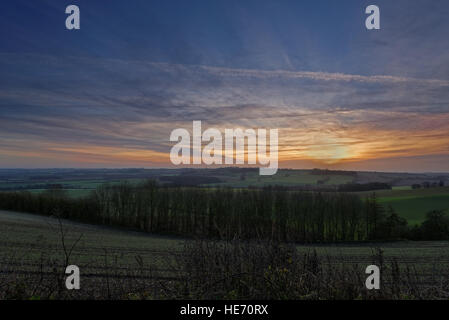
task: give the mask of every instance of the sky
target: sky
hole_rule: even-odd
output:
[[[173,143],[169,139],[171,131],[177,128],[192,129],[192,121],[201,120],[204,128],[277,128],[279,132],[279,166],[287,168],[323,168],[372,171],[449,172],[449,1],[385,0],[303,1],[228,0],[138,1],[52,1],[5,0],[0,3],[0,168],[35,168],[78,167],[82,168],[171,167],[169,156]],[[81,30],[67,30],[65,8],[71,4],[80,6]],[[380,8],[380,30],[367,30],[365,8],[373,3]]]

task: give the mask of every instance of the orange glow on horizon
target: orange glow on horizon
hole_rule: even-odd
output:
[[[296,126],[292,122],[279,129],[279,166],[283,167],[282,163],[288,163],[290,167],[301,167],[301,163],[307,163],[311,166],[322,167],[345,165],[349,169],[352,163],[359,163],[365,161],[388,159],[406,157],[437,155],[449,155],[449,127],[445,124],[449,123],[449,114],[439,115],[410,115],[402,121],[416,123],[415,128],[409,130],[410,126],[401,129],[400,123],[389,127],[383,124],[376,126],[376,122],[372,123],[365,121],[355,122],[350,125],[344,125],[337,119],[318,119],[310,117],[303,124]],[[169,156],[171,148],[174,144],[167,143],[166,151],[151,150],[150,143],[148,151],[140,147],[96,145],[79,143],[58,143],[46,141],[30,141],[25,138],[21,140],[15,140],[15,144],[22,147],[3,148],[0,153],[5,159],[29,159],[35,159],[37,164],[52,161],[59,161],[63,163],[73,163],[82,165],[113,166],[172,167]],[[247,154],[245,154],[245,164],[247,159]],[[353,118],[358,114],[351,114]]]

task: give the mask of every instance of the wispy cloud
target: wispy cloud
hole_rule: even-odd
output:
[[[113,166],[124,166],[128,164],[169,165],[167,155],[171,146],[169,136],[172,129],[179,127],[191,127],[191,120],[203,120],[204,126],[227,127],[268,127],[280,129],[280,160],[290,164],[307,160],[327,166],[338,166],[343,163],[399,157],[449,154],[449,82],[441,79],[402,77],[387,75],[361,75],[319,72],[296,72],[280,70],[258,70],[109,59],[0,54],[0,66],[5,72],[0,75],[0,127],[2,157],[0,162],[7,166],[17,157],[27,158],[32,166],[35,159],[63,159],[73,164],[77,163]]]

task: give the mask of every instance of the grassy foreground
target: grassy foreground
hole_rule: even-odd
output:
[[[63,221],[49,217],[0,211],[0,285],[3,289],[0,298],[32,298],[36,299],[59,298],[116,298],[120,299],[149,298],[175,298],[182,294],[180,284],[174,284],[186,277],[186,272],[179,270],[180,261],[179,257],[185,248],[185,241],[179,238],[158,236],[137,232]],[[364,268],[371,263],[382,264],[396,263],[403,272],[413,270],[413,274],[418,276],[412,283],[419,282],[421,286],[437,282],[447,281],[449,274],[449,243],[445,242],[410,242],[347,244],[313,246],[299,245],[294,248],[301,260],[308,258],[307,266],[311,265],[310,259],[315,253],[322,261],[322,268],[334,273],[340,268],[351,269],[355,278],[344,280],[363,291],[365,275]],[[69,292],[60,287],[51,285],[58,279],[61,283],[63,276],[62,269],[66,262],[80,266],[82,282],[82,290]],[[267,277],[276,277],[276,283],[284,283],[289,266],[279,269],[271,261],[268,270],[273,273]],[[195,247],[190,255],[200,254],[198,258],[221,253],[222,247],[217,251]],[[212,294],[212,298],[238,298],[244,293],[229,290],[229,292]],[[190,298],[211,298],[205,293],[199,293],[190,287]],[[274,298],[290,298],[276,295],[281,291],[276,291]],[[313,295],[303,298],[319,298]],[[73,252],[67,253],[73,245]],[[399,298],[409,297],[407,293]],[[190,277],[189,284],[195,283]],[[198,266],[192,269],[198,271]]]

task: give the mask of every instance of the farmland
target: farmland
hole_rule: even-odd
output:
[[[200,186],[259,187],[270,185],[320,187],[327,188],[349,183],[370,183],[374,182],[390,184],[396,191],[410,189],[411,184],[427,182],[431,184],[442,182],[449,185],[449,174],[437,173],[416,174],[406,173],[358,172],[347,171],[279,169],[274,176],[260,176],[257,168],[217,168],[215,169],[36,169],[32,170],[20,169],[0,169],[0,190],[40,190],[58,186],[70,190],[92,190],[104,183],[117,184],[124,180],[135,183],[148,179],[153,179],[165,184],[169,183]]]
[[[441,188],[418,189],[401,189],[385,190],[375,191],[380,203],[386,207],[391,205],[392,208],[402,217],[406,219],[410,225],[422,223],[425,218],[426,213],[432,210],[449,210],[449,187],[439,187]],[[357,193],[363,196],[371,194],[372,192]]]
[[[151,291],[155,281],[172,281],[181,275],[172,263],[176,254],[181,253],[184,243],[190,241],[181,238],[151,235],[146,233],[78,223],[41,216],[0,211],[0,284],[10,281],[38,281],[41,276],[52,278],[55,267],[61,267],[66,258],[61,239],[61,230],[65,236],[64,242],[68,247],[76,243],[73,252],[70,256],[69,263],[80,267],[82,278],[82,290],[74,294],[86,297],[94,295],[106,296],[106,283],[120,285],[122,298],[132,298],[134,293],[141,289],[145,292]],[[394,261],[398,261],[401,269],[412,268],[424,279],[433,278],[441,280],[446,279],[449,273],[449,243],[437,242],[406,242],[317,245],[297,245],[296,249],[300,256],[316,249],[317,255],[332,264],[354,266],[363,275],[363,267],[373,262],[374,248],[382,248],[385,264]]]
[[[412,225],[418,224],[423,222],[425,218],[425,213],[431,210],[449,210],[449,194],[445,195],[439,195],[419,197],[388,197],[380,198],[379,204],[380,203],[384,205],[389,205],[401,216],[407,219],[408,223]]]
[[[208,299],[225,298],[314,299],[428,298],[437,299],[448,297],[449,261],[449,243],[445,241],[385,241],[394,238],[393,228],[382,235],[368,218],[373,198],[372,191],[341,193],[335,192],[339,183],[354,183],[358,176],[353,173],[286,170],[264,181],[251,170],[167,171],[161,176],[139,178],[140,172],[118,176],[109,171],[95,175],[76,177],[69,173],[64,178],[59,171],[53,176],[22,177],[14,181],[16,190],[29,192],[11,193],[7,190],[1,193],[1,205],[6,209],[33,213],[0,211],[0,288],[0,298],[13,299],[106,299]],[[377,202],[385,207],[390,205],[410,223],[421,223],[427,210],[446,209],[449,187],[438,187],[414,189],[407,186],[396,186],[392,189],[376,190]],[[382,285],[387,288],[377,293],[367,292],[364,287],[365,267],[371,264],[381,265],[385,274]],[[65,265],[76,264],[81,269],[82,289],[76,292],[64,290],[63,284]],[[198,186],[176,186],[176,182],[184,179],[202,183]],[[429,240],[405,233],[397,239]],[[280,184],[281,188],[256,188],[262,186]],[[351,230],[346,228],[348,220],[357,228]],[[314,187],[330,188],[330,192],[321,192]],[[96,196],[84,197],[97,188]],[[140,183],[148,178],[160,181]],[[326,215],[310,214],[306,212],[322,212]],[[280,240],[282,244],[280,250],[276,243]],[[300,185],[308,188],[295,190]],[[56,219],[55,215],[69,219]]]
[[[243,188],[253,187],[257,188],[272,185],[317,190],[334,190],[340,186],[349,183],[387,183],[391,185],[391,189],[375,191],[380,203],[386,207],[390,206],[411,225],[418,224],[423,221],[427,212],[431,210],[449,210],[449,187],[439,187],[412,189],[411,184],[421,183],[438,184],[442,181],[447,186],[449,179],[449,175],[440,173],[433,174],[429,173],[416,174],[408,173],[356,172],[318,170],[300,170],[280,169],[275,176],[260,176],[256,168],[218,168],[216,169],[91,169],[87,170],[79,169],[46,169],[30,170],[18,169],[0,170],[0,191],[10,191],[25,190],[35,193],[41,193],[56,187],[63,189],[68,196],[76,198],[87,196],[99,186],[103,184],[116,185],[126,181],[131,184],[136,184],[148,179],[153,179],[162,184],[188,185],[211,188],[220,187]],[[363,197],[373,192],[355,192]]]

